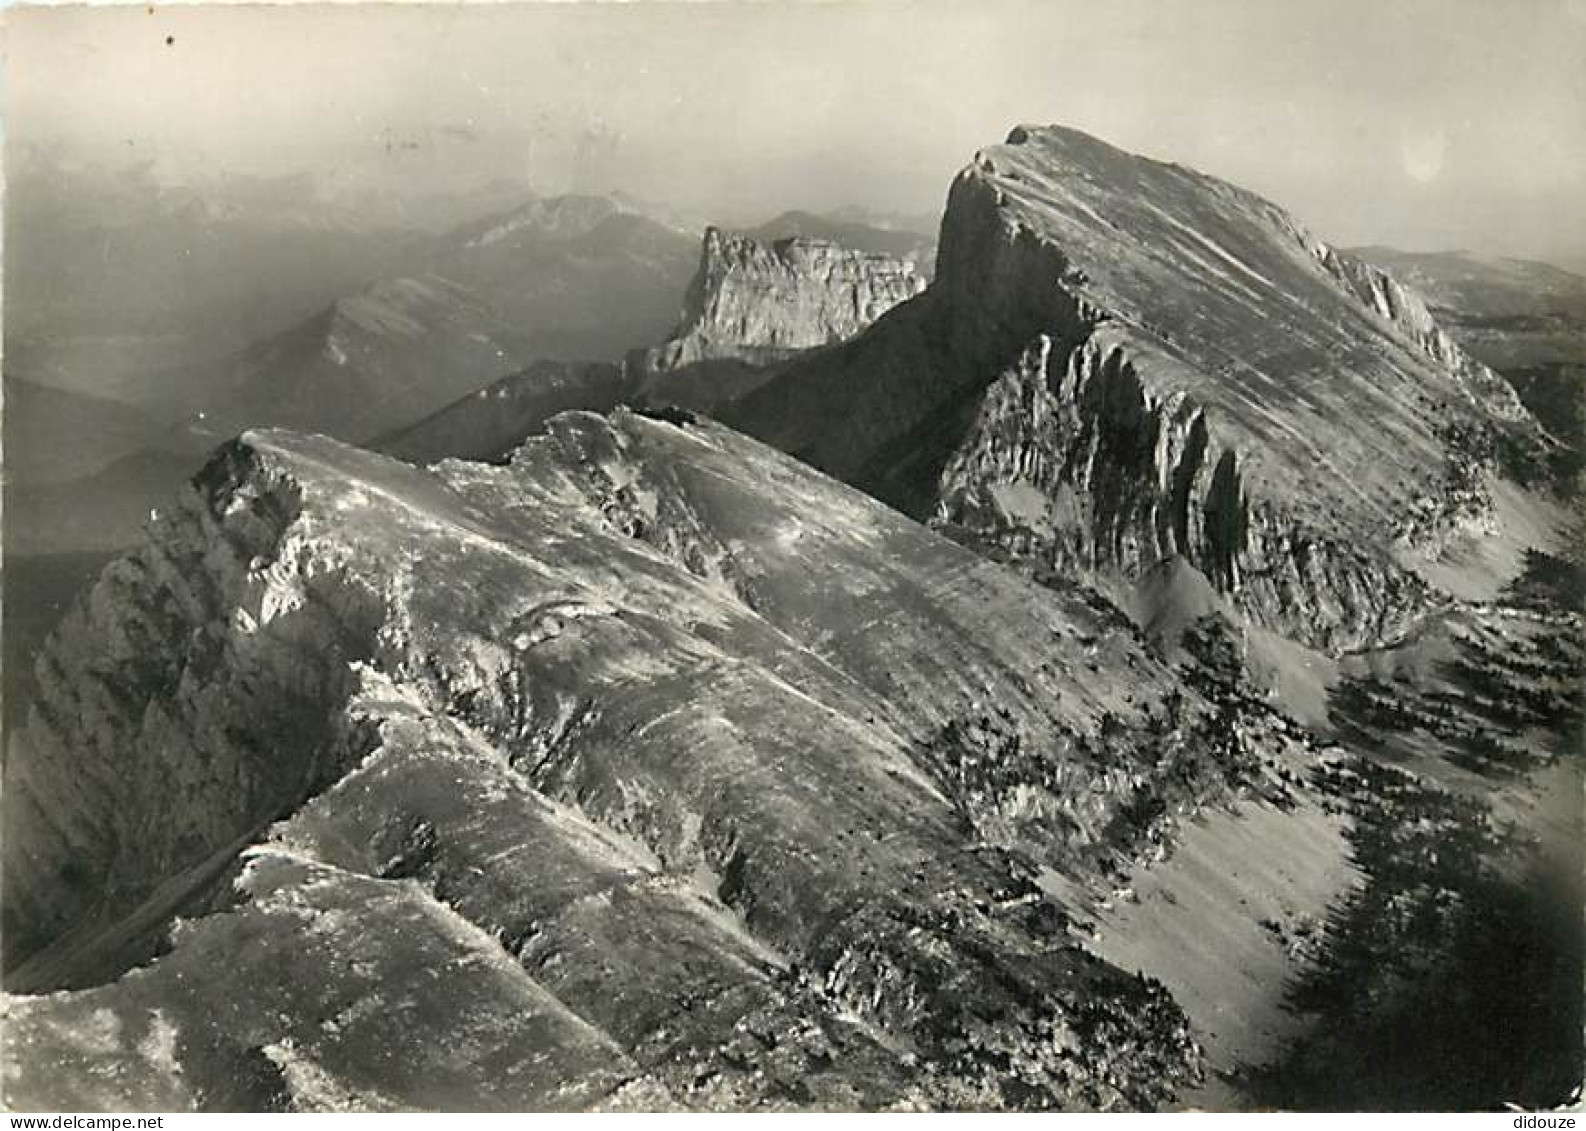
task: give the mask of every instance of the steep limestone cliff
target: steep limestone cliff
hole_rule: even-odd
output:
[[[636,351],[629,360],[651,397],[706,407],[723,397],[740,396],[775,372],[767,368],[805,351],[832,345],[853,337],[895,305],[920,293],[926,285],[914,262],[882,253],[855,250],[827,240],[796,236],[766,241],[709,227],[705,233],[699,267],[686,296],[682,321],[671,339],[647,351]]]
[[[1259,622],[1329,650],[1379,639],[1438,599],[1416,572],[1451,542],[1492,522],[1491,484],[1500,447],[1540,450],[1547,443],[1508,386],[1441,333],[1422,302],[1379,271],[1326,247],[1274,206],[1243,190],[1187,169],[1129,155],[1072,130],[1021,127],[962,172],[950,194],[932,287],[845,347],[800,361],[727,412],[729,421],[922,518],[1039,548],[1051,559],[1128,583],[1163,558],[1181,554]]]
[[[1279,499],[1251,497],[1243,485],[1240,451],[1211,436],[1203,409],[1187,396],[1155,393],[1142,385],[1132,352],[1104,325],[1063,359],[1044,335],[986,391],[961,445],[950,456],[939,480],[939,521],[943,527],[977,540],[991,539],[1083,575],[1118,573],[1140,579],[1163,560],[1189,561],[1255,622],[1326,648],[1393,636],[1435,599],[1425,583],[1379,554],[1319,527]]]
[[[112,566],[45,653],[28,739],[5,769],[8,986],[34,995],[10,1001],[7,1100],[14,1106],[465,1106],[1155,1106],[1198,1073],[1185,1019],[1162,990],[1085,952],[1035,881],[1042,872],[1093,886],[1160,848],[1164,827],[1235,791],[1282,798],[1278,772],[1304,749],[1276,717],[1229,713],[1159,662],[1127,622],[1083,587],[1038,588],[770,449],[678,413],[669,419],[562,415],[503,467],[447,461],[425,471],[317,438],[253,433],[220,454],[138,553]]]

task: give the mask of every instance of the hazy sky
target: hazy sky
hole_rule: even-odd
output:
[[[619,4],[69,8],[8,10],[5,124],[9,141],[52,143],[97,160],[155,160],[165,172],[355,170],[431,182],[458,175],[529,176],[542,191],[622,189],[743,219],[797,206],[819,208],[851,203],[911,211],[937,210],[953,172],[1018,121],[1055,121],[1240,182],[1280,201],[1333,242],[1469,248],[1576,259],[1586,255],[1586,0],[1102,0]]]

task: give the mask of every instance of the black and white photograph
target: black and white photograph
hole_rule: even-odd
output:
[[[572,0],[556,3],[13,4],[2,11],[3,357],[0,656],[0,1103],[10,1127],[161,1128],[183,1113],[1339,1112],[1492,1113],[1492,1129],[1576,1126],[1586,1051],[1586,0]]]

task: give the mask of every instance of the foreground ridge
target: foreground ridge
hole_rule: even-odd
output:
[[[676,424],[624,412],[559,416],[506,467],[450,462],[425,472],[322,439],[258,432],[220,453],[140,552],[115,564],[50,643],[23,761],[8,771],[7,826],[7,938],[32,940],[8,976],[13,990],[79,989],[11,1000],[12,1101],[108,1105],[107,1072],[151,1106],[839,1106],[1143,1107],[1160,1103],[1199,1071],[1188,1024],[1162,988],[1093,957],[1067,933],[1065,911],[1034,883],[1041,868],[1097,880],[1146,841],[1128,806],[1147,781],[1172,779],[1185,807],[1255,780],[1291,746],[1282,728],[1216,737],[1227,723],[1094,594],[1042,591],[783,456],[712,424]],[[397,1012],[424,1017],[424,1039],[371,1043],[369,1027]],[[88,1017],[115,1019],[91,1051],[72,1043]],[[290,982],[250,973],[291,954]],[[484,1041],[500,1063],[465,1060]],[[403,971],[446,970],[439,983]]]

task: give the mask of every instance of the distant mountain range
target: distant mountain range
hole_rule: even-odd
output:
[[[310,319],[222,360],[160,377],[165,393],[181,390],[180,402],[189,407],[188,427],[212,446],[251,426],[286,424],[361,442],[426,413],[495,377],[521,366],[531,352],[530,333],[515,330],[468,290],[438,275],[388,278],[336,301]]]
[[[248,427],[281,424],[361,443],[389,435],[537,361],[616,361],[629,351],[661,342],[677,328],[686,291],[699,263],[700,237],[645,216],[624,200],[589,195],[539,199],[469,221],[445,233],[409,237],[389,256],[417,273],[385,276],[335,295],[317,312],[232,352],[181,364],[122,371],[109,385],[118,400],[91,392],[93,366],[61,386],[26,378],[33,356],[24,347],[7,384],[15,404],[7,419],[12,449],[12,545],[56,552],[119,544],[146,514],[148,501],[192,472],[204,451]],[[763,226],[766,232],[820,234],[862,249],[896,248],[910,255],[926,255],[929,239],[791,212]],[[182,308],[183,289],[165,293],[175,319],[202,322],[211,308],[203,303]],[[62,291],[109,318],[107,304],[63,280]],[[124,479],[94,474],[114,460],[141,454]],[[191,238],[211,230],[208,220],[188,215],[180,222]],[[129,283],[94,273],[95,286],[139,291]],[[84,502],[77,509],[57,505],[75,490]],[[128,217],[128,229],[150,240],[149,230]],[[38,483],[77,481],[38,492]],[[290,247],[275,250],[286,259],[297,253]]]
[[[624,365],[610,363],[541,361],[457,400],[426,417],[376,440],[371,448],[413,463],[428,464],[448,457],[493,462],[503,458],[554,415],[570,410],[609,411],[636,392],[635,384]]]
[[[1542,261],[1479,254],[1467,251],[1407,252],[1379,244],[1352,249],[1352,253],[1392,271],[1398,279],[1420,291],[1433,307],[1460,320],[1476,315],[1492,317],[1552,316],[1586,318],[1586,276]]]
[[[52,552],[125,544],[155,498],[167,493],[196,469],[207,449],[249,426],[281,424],[364,442],[413,422],[540,357],[612,357],[659,339],[672,327],[697,257],[697,238],[654,222],[605,197],[566,197],[531,202],[432,236],[411,235],[378,256],[381,265],[407,264],[423,271],[380,277],[329,296],[319,311],[230,353],[119,372],[101,383],[92,364],[73,371],[69,380],[45,366],[49,384],[26,377],[39,356],[24,347],[16,358],[8,353],[7,446],[15,450],[9,532],[12,547]],[[134,314],[101,296],[98,287],[167,303],[170,326],[203,325],[214,311],[211,300],[147,277],[140,284],[81,266],[91,285],[60,279],[58,293],[93,311],[98,324]],[[335,233],[308,255],[289,240],[265,253],[227,245],[256,266],[238,275],[269,291],[271,254],[311,276],[319,253],[338,254]],[[189,214],[169,219],[189,245],[216,232],[207,219]],[[356,274],[354,265],[340,258],[338,270],[295,293],[300,301]],[[30,249],[11,251],[19,263],[17,290],[34,296],[50,287],[29,284]],[[125,228],[152,249],[159,224],[128,216]],[[136,457],[121,478],[96,473],[122,457]],[[312,245],[326,235],[305,224],[300,234]],[[118,354],[118,334],[104,339],[105,354]],[[147,266],[148,250],[127,260]],[[116,399],[90,391],[104,383]],[[192,268],[195,287],[208,268]],[[160,356],[160,336],[148,352]],[[190,346],[194,334],[175,335]]]

